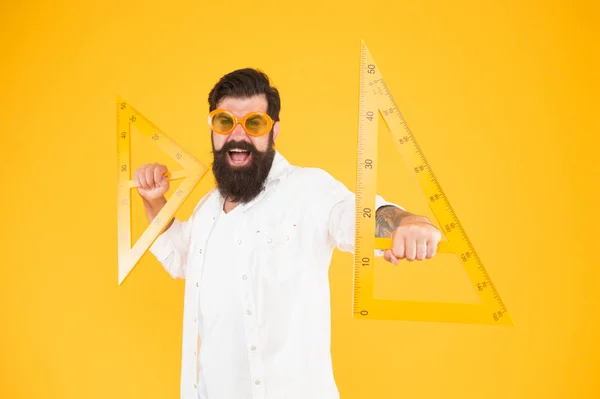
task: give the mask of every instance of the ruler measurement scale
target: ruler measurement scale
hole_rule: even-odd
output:
[[[512,320],[487,272],[461,224],[419,145],[406,123],[379,70],[363,42],[361,55],[359,129],[356,204],[356,221],[353,311],[355,317],[363,318],[426,321],[440,321],[508,325],[513,325]],[[458,257],[482,300],[482,305],[407,301],[380,300],[373,298],[375,249],[386,249],[391,247],[391,238],[375,238],[377,155],[378,118],[380,113],[391,132],[399,151],[426,196],[428,203],[448,240],[438,243],[438,253],[452,253]],[[174,214],[208,170],[205,166],[188,154],[152,123],[122,99],[117,96],[117,133],[119,170],[118,205],[119,285],[123,281],[146,251],[170,221]],[[169,180],[185,179],[158,215],[150,224],[132,248],[131,243],[131,189],[135,188],[135,183],[131,180],[130,159],[130,128],[132,124],[181,165],[184,169],[170,174]]]
[[[459,322],[472,323],[513,325],[512,320],[496,289],[436,177],[420,146],[411,132],[366,45],[362,41],[361,50],[359,123],[357,171],[355,264],[354,279],[353,314],[359,318]],[[374,238],[377,165],[377,150],[378,118],[380,113],[392,134],[399,151],[424,193],[428,203],[448,240],[440,242],[438,253],[452,253],[458,257],[482,301],[482,305],[407,301],[379,300],[373,298],[374,270],[374,250],[391,248],[391,239]]]
[[[169,137],[150,121],[129,104],[117,96],[117,138],[119,177],[118,196],[118,281],[120,285],[166,226],[171,220],[177,210],[191,193],[208,169]],[[132,125],[162,150],[182,166],[183,169],[168,174],[169,180],[184,179],[175,192],[157,215],[144,231],[135,244],[131,247],[131,190],[136,187],[135,183],[131,178],[131,129]]]
[[[359,117],[357,185],[356,196],[357,205],[356,214],[356,219],[355,280],[354,311],[363,316],[368,316],[368,309],[373,308],[369,302],[373,295],[374,273],[373,265],[374,259],[375,215],[376,211],[374,201],[376,193],[376,158],[372,156],[377,150],[377,124],[372,122],[377,120],[377,109],[373,107],[371,103],[367,104],[366,81],[367,69],[362,67],[367,65],[366,52],[361,52]]]

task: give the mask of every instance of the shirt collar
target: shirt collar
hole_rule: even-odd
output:
[[[265,187],[268,187],[271,183],[282,179],[286,177],[290,170],[290,164],[284,156],[280,152],[276,150],[269,174],[268,175],[265,182]]]

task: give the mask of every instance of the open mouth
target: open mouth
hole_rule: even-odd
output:
[[[249,151],[238,149],[233,149],[229,151],[228,152],[228,157],[231,165],[236,166],[244,166],[250,161],[251,155]]]

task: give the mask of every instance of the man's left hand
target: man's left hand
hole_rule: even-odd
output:
[[[418,260],[422,260],[432,258],[436,253],[438,244],[441,239],[441,232],[424,217],[414,215],[403,218],[400,224],[394,231],[392,235],[392,248],[384,251],[384,260],[397,265],[400,259],[405,259],[409,261]]]

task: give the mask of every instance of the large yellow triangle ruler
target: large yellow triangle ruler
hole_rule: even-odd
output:
[[[118,283],[121,284],[170,221],[177,210],[193,190],[209,169],[187,152],[137,110],[117,95],[117,122],[118,178]],[[131,243],[131,212],[132,208],[131,191],[137,187],[132,179],[131,160],[131,130],[132,126],[181,165],[182,169],[169,174],[169,180],[184,179],[162,209],[147,227],[132,247]]]
[[[500,325],[514,325],[510,315],[444,192],[414,135],[409,128],[366,45],[362,40],[360,71],[360,97],[356,205],[356,230],[354,270],[353,314],[354,318],[466,323]],[[391,239],[371,238],[375,236],[375,204],[376,190],[378,114],[382,116],[402,156],[422,190],[430,207],[447,239],[440,242],[438,253],[453,253],[461,263],[481,300],[481,304],[375,299],[374,294],[374,249],[391,249]]]

